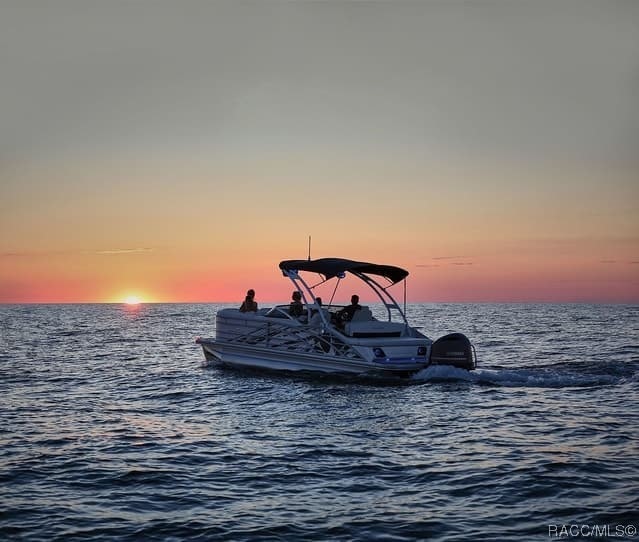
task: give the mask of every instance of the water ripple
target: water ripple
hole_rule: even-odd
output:
[[[478,348],[480,366],[474,374],[439,366],[426,369],[409,382],[311,375],[289,375],[205,368],[192,337],[208,334],[215,305],[147,305],[134,310],[116,305],[40,306],[5,306],[0,308],[0,408],[0,482],[2,489],[0,536],[4,539],[53,540],[467,540],[547,540],[549,523],[636,524],[639,444],[639,309],[633,306],[471,305],[409,305],[409,316],[433,337],[455,330],[467,331]]]

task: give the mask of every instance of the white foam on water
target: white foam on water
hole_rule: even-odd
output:
[[[434,365],[421,370],[410,378],[413,380],[422,381],[439,381],[443,380],[476,381],[474,374],[472,372],[452,366],[440,365]]]
[[[548,388],[581,387],[615,384],[620,380],[610,375],[579,374],[566,372],[558,370],[510,369],[478,369],[474,371],[467,371],[456,367],[439,365],[426,368],[413,375],[412,379],[416,381],[430,382],[445,381],[464,381],[479,384],[489,384],[510,387],[541,387]]]

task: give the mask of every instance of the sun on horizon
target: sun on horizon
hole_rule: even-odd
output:
[[[128,289],[115,290],[113,294],[108,297],[108,302],[114,303],[118,303],[130,306],[134,306],[156,302],[157,298],[145,289],[136,288]]]

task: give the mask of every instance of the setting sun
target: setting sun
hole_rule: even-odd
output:
[[[108,296],[104,297],[108,302],[128,305],[132,306],[156,302],[157,298],[147,290],[139,289],[121,289]]]

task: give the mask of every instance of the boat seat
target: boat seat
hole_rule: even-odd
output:
[[[359,310],[355,311],[352,318],[349,322],[364,322],[373,320],[372,312],[369,307],[364,306]]]
[[[405,329],[405,324],[394,322],[383,322],[371,320],[372,321],[360,321],[356,322],[352,321],[346,323],[344,333],[349,336],[356,338],[391,337],[400,337]]]
[[[308,324],[312,327],[319,327],[322,323],[322,319],[319,313],[316,309],[310,320]],[[320,309],[325,318],[326,322],[331,322],[331,315],[329,311],[325,309]]]

